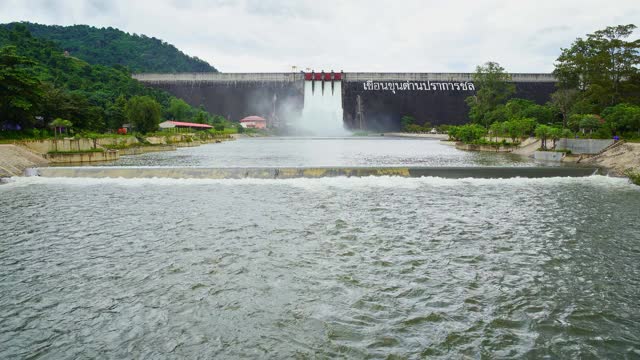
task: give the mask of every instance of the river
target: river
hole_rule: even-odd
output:
[[[147,179],[17,178],[0,187],[0,345],[0,358],[397,358],[640,358],[640,230],[638,226],[640,190],[623,179],[595,176],[578,178],[496,179],[401,178],[384,177],[267,180],[263,179]],[[112,166],[297,166],[380,165],[479,166],[545,166],[510,156],[462,152],[433,140],[361,139],[252,139],[124,158]]]

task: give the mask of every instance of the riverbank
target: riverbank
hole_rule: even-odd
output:
[[[137,155],[151,152],[174,151],[178,148],[187,147],[195,147],[205,144],[234,140],[237,138],[231,136],[202,138],[196,134],[172,134],[164,136],[152,136],[141,138],[137,138],[133,136],[121,136],[92,139],[86,138],[70,138],[15,141],[11,144],[0,144],[0,178],[4,178],[23,175],[26,169],[34,167],[41,167],[53,164],[76,164],[95,163],[118,160],[121,155]]]
[[[625,142],[602,153],[582,160],[580,163],[583,164],[600,167],[606,169],[610,175],[619,176],[625,176],[625,172],[630,169],[637,172],[640,171],[640,143],[629,143]]]
[[[612,176],[625,177],[628,170],[640,172],[640,143],[623,143],[619,145],[612,145],[608,148],[603,149],[603,151],[592,154],[568,155],[562,157],[561,162],[570,163],[579,163],[584,165],[593,166],[600,168],[607,174]],[[541,140],[534,138],[528,138],[524,140],[517,146],[502,146],[498,147],[487,145],[472,145],[456,142],[446,141],[449,135],[443,134],[392,133],[386,133],[383,135],[397,137],[416,138],[439,139],[443,144],[454,145],[457,149],[465,151],[498,152],[506,152],[525,157],[530,158],[534,157],[535,152],[539,150],[541,146]]]
[[[446,140],[450,137],[446,134],[440,134],[418,133],[414,133],[394,132],[388,132],[390,133],[385,133],[381,134],[384,136],[391,137],[399,137],[414,138],[433,139],[442,140]]]
[[[33,153],[26,149],[12,144],[0,144],[0,178],[6,177],[21,176],[27,168],[33,167],[44,166],[48,165],[49,162],[43,157]]]

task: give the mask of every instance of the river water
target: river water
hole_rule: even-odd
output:
[[[104,166],[175,166],[214,167],[277,167],[298,166],[302,167],[327,166],[536,166],[532,160],[508,154],[501,154],[459,151],[452,146],[443,145],[438,140],[381,137],[377,138],[367,137],[353,137],[349,138],[254,138],[189,148],[182,148],[174,152],[149,153],[137,156],[126,156],[115,162],[103,163]]]
[[[252,179],[227,180],[18,178],[0,187],[0,358],[437,358],[640,358],[640,190],[623,179],[593,176],[584,178],[510,179],[459,179],[379,177],[270,180]],[[392,140],[289,140],[239,141],[121,160],[122,165],[141,165],[246,166],[374,164],[522,165],[521,161],[504,155],[464,153],[432,141]],[[327,148],[327,158],[316,154],[317,148]]]

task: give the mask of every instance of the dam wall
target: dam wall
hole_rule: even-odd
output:
[[[466,98],[474,95],[476,90],[472,73],[335,73],[341,76],[336,78],[341,84],[343,120],[347,128],[380,131],[392,131],[400,129],[400,119],[406,115],[414,116],[419,124],[428,122],[434,125],[443,124],[461,124],[468,121],[468,107],[465,102]],[[204,106],[209,112],[222,115],[236,121],[246,116],[257,115],[264,117],[272,124],[282,124],[301,116],[304,105],[304,82],[311,77],[320,87],[335,81],[325,73],[183,73],[179,74],[136,74],[132,76],[149,86],[165,90],[195,106]],[[513,73],[511,78],[516,87],[516,97],[532,100],[540,104],[547,102],[555,88],[556,79],[551,74],[524,73]]]
[[[237,121],[247,116],[256,115],[266,118],[273,124],[285,119],[294,117],[302,112],[304,92],[303,75],[294,73],[258,73],[246,74],[236,73],[232,74],[210,73],[185,73],[181,74],[135,74],[134,78],[149,86],[164,90],[194,106],[202,106],[211,113],[221,115],[231,120]]]

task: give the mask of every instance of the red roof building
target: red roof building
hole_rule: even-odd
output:
[[[250,128],[265,129],[267,126],[267,122],[264,118],[257,116],[253,115],[255,116],[248,116],[240,120],[240,123],[242,127],[246,128]]]

